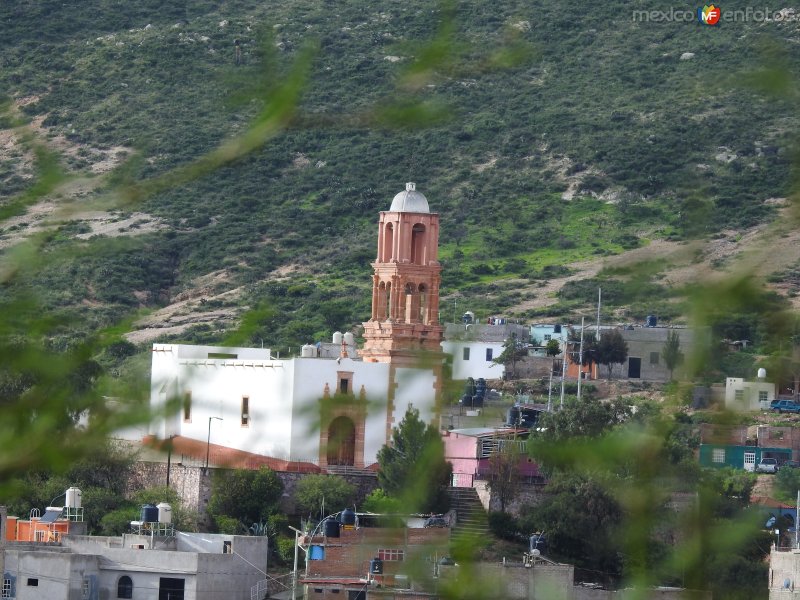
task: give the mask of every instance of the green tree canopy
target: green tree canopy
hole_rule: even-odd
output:
[[[628,347],[620,331],[616,329],[612,329],[603,333],[597,346],[597,363],[607,366],[608,379],[610,380],[614,364],[619,364],[624,363],[628,355]]]
[[[683,361],[683,355],[680,349],[680,336],[676,331],[672,330],[667,333],[667,339],[661,352],[662,357],[666,366],[670,373],[670,380],[672,380],[674,369],[678,367]]]
[[[547,439],[562,440],[575,437],[595,437],[599,436],[631,418],[632,408],[629,403],[619,398],[608,402],[583,397],[579,400],[572,398],[567,399],[562,410],[555,412],[541,413],[538,427],[545,428],[543,434]]]
[[[257,470],[238,469],[232,470],[217,470],[213,473],[212,484],[212,492],[208,508],[213,517],[224,516],[234,518],[247,527],[252,523],[264,520],[277,510],[277,505],[283,491],[283,484],[275,472],[265,466]]]
[[[295,498],[299,509],[314,515],[320,514],[324,504],[325,512],[332,513],[352,505],[356,490],[354,486],[340,477],[333,475],[313,474],[303,477],[298,483],[295,490]]]
[[[547,342],[546,347],[546,352],[547,356],[554,357],[561,353],[561,348],[558,339],[552,339]]]
[[[379,485],[389,496],[403,500],[402,504],[409,512],[444,512],[448,506],[447,488],[450,482],[452,471],[451,465],[444,459],[444,446],[439,434],[434,426],[426,424],[419,418],[419,410],[409,407],[404,417],[392,434],[392,444],[381,447],[377,457],[379,465],[378,478]]]

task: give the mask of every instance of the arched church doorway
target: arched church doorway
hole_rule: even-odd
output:
[[[328,429],[327,456],[327,464],[341,466],[353,466],[355,461],[355,451],[356,431],[354,423],[350,418],[343,416],[339,416],[332,421]]]

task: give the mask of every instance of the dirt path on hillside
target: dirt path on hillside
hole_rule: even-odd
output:
[[[551,279],[540,284],[526,285],[521,290],[526,298],[509,309],[510,314],[522,313],[530,309],[542,308],[558,303],[557,294],[567,282],[581,280],[594,277],[605,268],[629,266],[656,261],[664,261],[665,267],[659,276],[659,282],[670,287],[678,287],[697,282],[703,282],[736,274],[752,273],[762,277],[781,272],[800,263],[800,229],[793,228],[788,208],[783,208],[778,219],[774,223],[761,225],[742,231],[728,230],[721,232],[709,241],[675,242],[664,240],[652,240],[648,245],[613,256],[567,264],[573,271],[572,275]],[[794,308],[800,308],[800,296],[792,297],[786,284],[768,284],[769,287],[788,297]]]

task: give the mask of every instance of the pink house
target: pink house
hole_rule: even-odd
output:
[[[475,480],[487,479],[490,471],[490,456],[505,444],[518,444],[521,454],[519,465],[519,473],[523,481],[536,481],[542,478],[537,464],[527,455],[525,447],[529,431],[525,429],[481,427],[477,428],[455,429],[443,433],[446,460],[453,466],[452,487],[473,487]]]

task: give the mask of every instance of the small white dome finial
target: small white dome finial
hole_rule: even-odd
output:
[[[415,191],[416,187],[416,184],[413,182],[407,182],[406,185],[406,190],[409,191]]]

